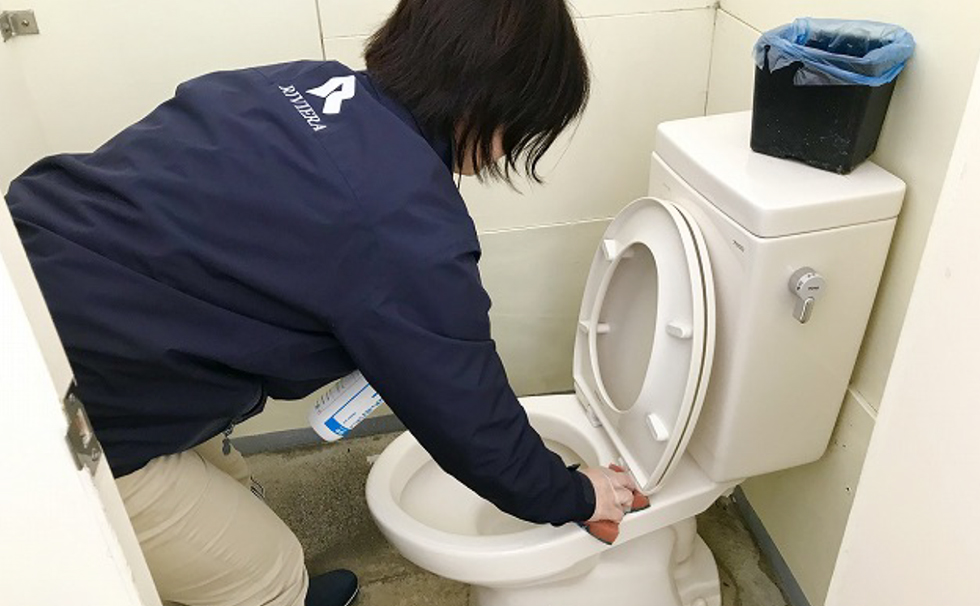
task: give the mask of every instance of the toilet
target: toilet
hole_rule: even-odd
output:
[[[697,534],[695,517],[746,478],[818,460],[828,444],[865,330],[905,190],[904,182],[868,161],[846,177],[754,153],[749,148],[750,113],[744,112],[663,123],[658,129],[647,197],[632,202],[610,223],[596,251],[584,291],[573,354],[574,393],[521,398],[533,428],[566,463],[588,466],[624,465],[651,500],[651,508],[626,515],[614,545],[603,545],[576,525],[532,525],[505,514],[444,473],[408,431],[391,443],[374,463],[366,485],[368,507],[380,530],[404,557],[432,573],[472,585],[471,602],[479,606],[565,606],[607,604],[622,606],[721,606],[719,579],[713,556]]]

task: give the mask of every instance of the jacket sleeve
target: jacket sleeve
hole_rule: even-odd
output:
[[[364,375],[410,431],[443,469],[505,512],[531,522],[558,524],[589,519],[594,510],[594,491],[587,477],[565,466],[559,457],[544,446],[510,387],[490,333],[489,312],[490,301],[480,281],[477,265],[479,250],[475,240],[426,252],[425,245],[415,246],[405,234],[406,246],[379,245],[375,257],[356,280],[370,284],[369,291],[336,320],[333,330]]]

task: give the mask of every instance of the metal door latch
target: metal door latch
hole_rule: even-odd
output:
[[[93,428],[82,404],[72,389],[66,396],[64,400],[65,413],[68,419],[68,427],[66,437],[70,450],[74,457],[77,469],[80,470],[86,466],[94,476],[102,456],[102,448],[97,439]]]
[[[33,10],[18,10],[16,11],[6,11],[0,12],[0,36],[4,42],[14,37],[26,35],[39,34],[39,30]]]

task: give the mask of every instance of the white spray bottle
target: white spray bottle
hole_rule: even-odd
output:
[[[317,434],[326,441],[331,442],[341,439],[352,429],[378,407],[384,403],[381,397],[370,385],[359,371],[355,371],[336,382],[321,396],[310,410],[308,418],[310,424]]]

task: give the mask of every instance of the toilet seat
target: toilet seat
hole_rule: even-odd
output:
[[[632,203],[610,224],[594,257],[583,298],[575,345],[573,374],[576,394],[593,423],[602,426],[644,493],[651,494],[661,489],[680,461],[701,410],[713,358],[715,334],[715,303],[711,268],[704,239],[694,219],[683,209],[671,202],[644,197]]]

